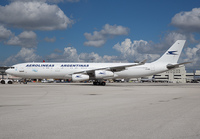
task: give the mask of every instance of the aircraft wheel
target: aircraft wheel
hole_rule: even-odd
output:
[[[13,82],[12,81],[8,81],[8,84],[12,84]]]
[[[104,82],[102,82],[101,85],[104,86],[107,84]]]
[[[93,85],[100,85],[105,86],[106,84],[106,82],[93,82]]]
[[[5,84],[5,81],[3,80],[2,79],[1,84]]]

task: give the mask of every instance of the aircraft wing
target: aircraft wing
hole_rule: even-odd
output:
[[[184,63],[174,64],[168,64],[167,67],[169,69],[177,68],[181,65],[188,64],[189,63],[193,63],[191,62],[182,62]]]
[[[147,60],[146,59],[142,61],[141,62],[128,65],[117,66],[105,68],[108,70],[114,72],[116,72],[124,70],[128,67],[138,66],[141,65],[145,64]]]
[[[85,74],[91,74],[95,72],[93,71],[100,70],[105,70],[114,72],[118,72],[124,70],[128,67],[138,66],[141,65],[145,64],[146,60],[146,59],[142,61],[141,62],[127,65],[114,66],[112,67],[98,68],[90,70],[86,70],[78,72],[72,73],[75,74],[82,74],[80,73]]]

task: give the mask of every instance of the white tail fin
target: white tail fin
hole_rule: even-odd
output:
[[[162,56],[163,57],[161,57],[156,61],[155,62],[170,63],[177,63],[181,53],[184,45],[186,41],[187,40],[177,40]]]

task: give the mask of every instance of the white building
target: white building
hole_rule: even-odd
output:
[[[137,82],[135,81],[142,82],[161,82],[178,83],[184,83],[193,81],[193,80],[198,78],[200,81],[200,70],[196,70],[196,72],[192,73],[186,73],[185,66],[183,65],[178,68],[170,70],[166,72],[158,74],[151,76],[139,78],[135,78],[129,79],[132,81]]]
[[[193,73],[188,73],[186,74],[187,82],[191,82],[197,80],[195,81],[200,81],[200,70],[195,70],[197,71],[193,71]]]
[[[178,68],[170,70],[166,72],[155,75],[154,76],[154,80],[156,81],[160,81],[172,83],[186,83],[186,73],[185,66],[183,65]]]

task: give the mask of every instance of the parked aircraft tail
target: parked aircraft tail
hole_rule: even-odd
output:
[[[156,61],[155,62],[170,63],[177,63],[181,53],[184,45],[186,41],[187,40],[177,40],[162,56],[163,57],[161,57]]]

